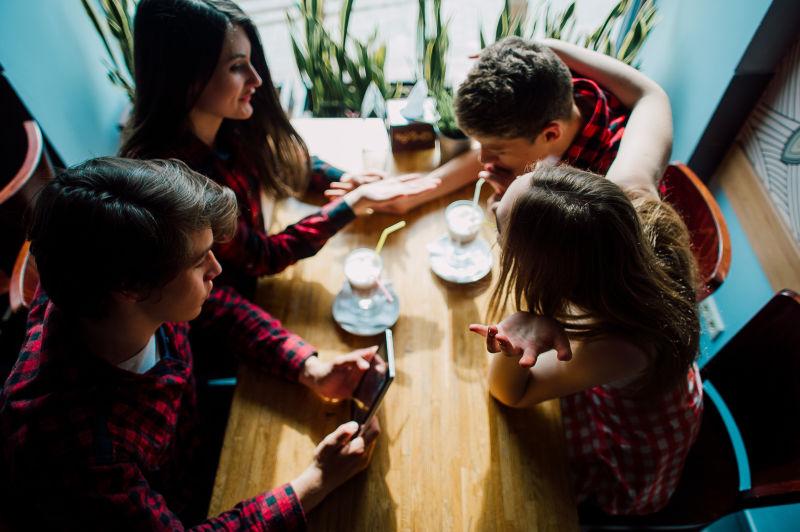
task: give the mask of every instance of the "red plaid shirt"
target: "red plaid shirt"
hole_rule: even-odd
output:
[[[90,355],[71,332],[75,328],[40,291],[29,316],[26,340],[19,357],[0,395],[0,421],[4,450],[3,461],[19,520],[34,528],[46,524],[50,527],[86,530],[183,530],[178,514],[192,497],[192,486],[187,481],[198,445],[196,399],[192,352],[188,340],[188,323],[165,323],[158,332],[165,348],[161,360],[145,374],[131,374]],[[268,315],[230,290],[218,290],[206,304],[204,327],[214,327],[229,340],[234,351],[259,360],[270,372],[295,381],[302,363],[314,350]],[[289,483],[275,489],[243,501],[230,510],[197,526],[198,530],[225,529],[293,530],[306,528],[304,511]]]
[[[342,200],[331,201],[319,211],[302,219],[279,233],[269,235],[265,228],[260,196],[261,184],[257,177],[236,167],[226,154],[211,149],[196,138],[192,138],[175,156],[188,164],[191,168],[232,189],[236,196],[240,211],[235,235],[230,242],[216,246],[214,250],[223,267],[223,273],[219,279],[219,284],[229,284],[238,288],[243,294],[250,295],[255,287],[255,278],[265,275],[277,273],[299,260],[316,254],[329,238],[355,218],[352,209]],[[325,191],[331,182],[339,180],[344,172],[312,156],[312,171],[309,187],[316,191]]]
[[[561,398],[562,417],[566,436],[573,480],[579,502],[589,499],[606,512],[612,514],[643,514],[655,512],[664,507],[677,486],[687,454],[699,431],[702,412],[702,387],[697,366],[693,365],[689,372],[685,383],[658,396],[637,397],[628,393],[622,388],[599,386]]]
[[[590,171],[601,175],[605,175],[616,156],[623,136],[629,112],[614,95],[604,89],[592,80],[583,78],[573,78],[574,99],[582,114],[584,121],[584,127],[576,137],[562,158],[563,161],[577,168]]]

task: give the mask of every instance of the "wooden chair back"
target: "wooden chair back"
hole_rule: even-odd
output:
[[[9,295],[11,312],[17,312],[22,309],[29,309],[33,300],[39,281],[39,276],[34,257],[30,253],[30,242],[26,240],[20,250],[17,257],[12,273]]]
[[[699,272],[703,285],[697,299],[702,300],[716,290],[726,278],[730,268],[731,256],[731,248],[730,237],[726,223],[718,204],[709,190],[696,174],[684,164],[675,162],[668,166],[658,188],[662,198],[676,209],[686,224],[690,234],[692,249],[698,262]]]
[[[3,137],[9,141],[3,149],[3,159],[0,163],[0,225],[3,229],[0,233],[0,270],[10,275],[19,250],[25,239],[25,231],[24,220],[35,199],[37,193],[53,175],[53,168],[45,149],[42,133],[35,121],[26,120],[20,124],[9,126],[9,130],[3,131]]]

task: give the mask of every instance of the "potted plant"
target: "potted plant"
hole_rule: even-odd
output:
[[[471,145],[471,140],[458,127],[455,115],[453,101],[453,94],[451,89],[444,89],[434,95],[438,117],[436,125],[438,136],[440,151],[440,164],[444,163],[456,156],[468,150]]]
[[[365,93],[370,83],[374,83],[385,97],[389,91],[384,76],[386,49],[384,44],[376,45],[377,31],[365,42],[350,38],[348,32],[354,0],[344,0],[341,7],[338,38],[334,38],[324,25],[323,0],[297,0],[295,7],[300,16],[296,21],[288,11],[287,18],[291,27],[302,26],[302,41],[290,32],[291,42],[296,64],[307,91],[307,104],[313,116],[321,117],[344,116],[357,116]]]
[[[654,0],[644,0],[639,4],[633,0],[619,0],[612,8],[605,20],[592,32],[584,35],[575,33],[575,1],[570,2],[563,11],[552,11],[549,0],[540,5],[538,11],[531,20],[526,19],[524,12],[515,14],[509,0],[505,1],[496,26],[495,41],[511,35],[532,39],[537,33],[549,38],[559,39],[607,54],[633,66],[640,50],[655,25],[656,8]],[[480,39],[482,48],[489,44],[481,30]],[[631,20],[630,24],[626,25],[627,20]]]
[[[425,81],[436,106],[437,119],[435,124],[440,150],[440,163],[444,163],[455,156],[470,148],[470,139],[458,128],[453,107],[453,89],[446,84],[446,58],[449,47],[449,38],[448,33],[449,21],[442,21],[441,0],[419,0],[418,33],[420,75]]]
[[[443,23],[441,9],[441,0],[419,0],[418,22],[417,27],[418,49],[418,59],[420,70],[418,76],[424,79],[427,84],[430,94],[435,96],[446,88],[446,58],[449,47],[449,38],[448,33],[449,21]]]
[[[132,103],[134,97],[133,68],[133,39],[132,18],[136,2],[132,0],[100,0],[102,15],[95,9],[93,0],[81,0],[83,7],[99,36],[108,55],[108,59],[103,61],[107,71],[107,75],[111,82],[124,90]],[[116,42],[122,57],[120,61],[112,46],[112,39]]]

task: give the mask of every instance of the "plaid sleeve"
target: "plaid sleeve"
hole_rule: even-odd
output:
[[[312,191],[321,192],[329,188],[331,182],[339,181],[346,172],[329,164],[315,156],[311,156],[311,175],[309,187]]]
[[[243,297],[233,287],[214,287],[204,305],[200,316],[191,323],[192,327],[201,327],[212,332],[219,331],[220,335],[228,339],[236,353],[256,361],[272,374],[294,381],[298,379],[300,370],[306,359],[316,353],[316,349],[297,335],[284,328],[280,322],[260,307]]]
[[[337,232],[355,218],[354,211],[342,200],[336,200],[326,205],[319,211],[302,219],[279,233],[270,236],[262,227],[254,226],[240,214],[235,235],[231,241],[217,246],[214,251],[224,263],[231,264],[246,274],[254,277],[278,273],[299,260],[314,255]]]
[[[64,493],[53,502],[55,507],[48,517],[55,520],[68,516],[71,523],[78,517],[88,530],[115,530],[124,522],[124,528],[133,530],[173,531],[186,529],[180,519],[167,505],[163,496],[152,488],[135,463],[118,463],[108,465],[97,465],[84,472],[80,481],[82,488]],[[290,484],[285,485],[240,502],[231,509],[195,526],[190,530],[205,531],[224,529],[229,530],[306,530],[306,518],[300,502]]]

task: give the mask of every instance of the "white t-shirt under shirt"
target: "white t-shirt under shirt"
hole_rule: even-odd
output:
[[[155,335],[153,335],[142,350],[130,358],[116,365],[121,369],[138,374],[144,374],[158,363],[160,357],[158,353],[157,344]]]

